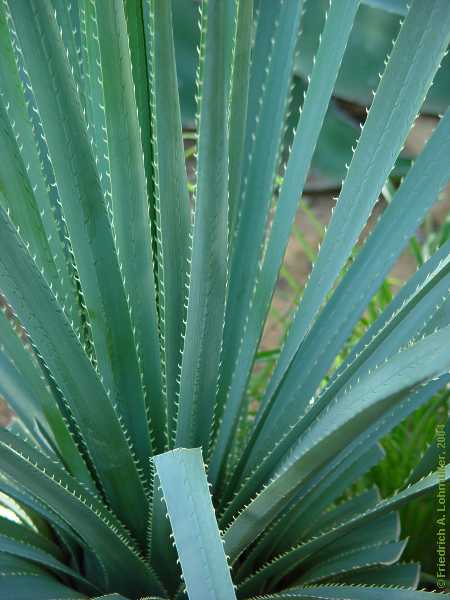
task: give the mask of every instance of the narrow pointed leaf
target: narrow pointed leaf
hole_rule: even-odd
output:
[[[416,589],[420,578],[420,565],[413,563],[405,564],[399,563],[385,567],[378,567],[367,569],[363,569],[351,574],[347,573],[343,579],[347,583],[354,584],[379,585],[405,587],[405,588]]]
[[[366,222],[426,95],[450,41],[450,14],[446,0],[434,0],[426,5],[420,0],[414,0],[401,28],[365,123],[333,216],[301,302],[301,307],[296,314],[267,393],[271,397],[284,377],[326,296],[331,289],[340,271],[344,265]],[[422,74],[419,83],[415,75],[418,71]]]
[[[30,600],[30,589],[33,589],[33,600],[48,600],[48,598],[54,598],[60,600],[87,600],[87,597],[79,592],[62,584],[52,577],[43,575],[17,574],[2,576],[2,584],[0,588],[0,600],[11,600],[12,597],[15,600]]]
[[[136,442],[139,443],[142,426],[142,403],[125,401],[130,397],[140,396],[141,384],[134,338],[112,233],[80,102],[58,30],[48,0],[33,1],[27,4],[11,2],[10,7],[34,90],[44,129],[80,277],[100,372],[114,402],[118,403],[126,425],[133,433],[136,428]]]
[[[304,340],[288,372],[279,388],[277,401],[281,403],[281,398],[289,397],[290,401],[283,404],[284,416],[277,422],[281,429],[285,427],[287,414],[291,422],[293,410],[303,411],[331,364],[338,351],[351,333],[357,319],[388,272],[391,266],[450,178],[449,170],[445,166],[444,156],[450,151],[450,109],[438,126],[378,224],[369,239]],[[271,416],[271,436],[277,437],[273,424],[275,407],[263,416]],[[369,286],[364,276],[369,266],[372,274]],[[418,317],[409,321],[412,326],[419,321]],[[313,340],[326,339],[324,343],[319,345]],[[405,213],[406,202],[412,208]]]
[[[201,80],[199,106],[197,179],[196,185],[194,225],[190,266],[187,319],[181,367],[179,406],[177,418],[176,446],[191,446],[201,445],[207,451],[214,413],[214,402],[218,378],[224,319],[227,273],[228,205],[228,118],[227,83],[228,79],[224,31],[227,15],[226,4],[219,0],[208,0],[202,7],[202,33],[200,67]]]
[[[5,213],[0,208],[0,287],[10,303],[15,306],[16,312],[29,333],[32,340],[56,381],[76,421],[107,497],[120,516],[139,536],[143,535],[139,514],[146,505],[146,498],[133,457],[124,433],[110,400],[93,367],[60,307],[22,243]],[[112,443],[115,449],[115,459],[111,461],[110,447]],[[125,472],[128,483],[127,487],[122,486]],[[95,404],[90,400],[95,397]]]
[[[396,394],[416,387],[446,372],[450,365],[450,354],[448,347],[450,327],[428,337],[410,348],[396,355],[394,359],[380,367],[371,376],[367,377],[350,389],[347,394],[335,399],[332,410],[328,410],[301,438],[269,485],[240,513],[224,535],[228,551],[233,561],[257,535],[268,525],[287,502],[298,484],[314,470],[332,457],[379,416],[386,412],[395,401]],[[247,515],[252,515],[250,520]]]
[[[150,0],[146,3],[146,27],[148,63],[151,75],[150,79],[152,131],[152,145],[154,158],[155,206],[157,227],[158,291],[164,385],[167,402],[167,414],[170,444],[172,443],[175,426],[179,368],[183,339],[185,312],[184,303],[187,283],[190,222],[190,202],[188,190],[176,72],[171,9],[170,3]]]
[[[54,463],[12,434],[4,431],[0,433],[0,466],[2,471],[26,488],[27,492],[52,509],[74,528],[87,547],[95,548],[96,553],[101,558],[104,569],[101,573],[101,581],[94,582],[101,588],[105,585],[105,577],[120,591],[130,587],[130,578],[137,595],[149,590],[160,593],[162,588],[150,568],[145,564],[127,530],[99,499],[90,493]]]
[[[110,169],[112,221],[121,274],[127,293],[127,302],[130,315],[123,318],[131,322],[133,330],[133,353],[137,360],[136,365],[129,365],[130,387],[126,397],[134,397],[134,402],[124,401],[124,410],[128,412],[127,426],[132,433],[138,456],[145,471],[150,453],[150,442],[146,415],[148,410],[152,424],[152,432],[157,448],[163,449],[165,441],[164,430],[160,425],[164,418],[164,403],[161,388],[160,357],[155,285],[152,269],[153,265],[149,205],[142,141],[133,82],[131,57],[124,8],[122,0],[112,0],[111,2],[97,1],[96,6],[102,67]],[[131,367],[135,370],[131,379]]]
[[[187,590],[190,598],[205,600],[212,598],[227,600],[236,598],[233,584],[214,512],[200,449],[191,450],[177,449],[154,458],[170,520]]]
[[[0,38],[1,42],[0,61],[0,89],[1,101],[7,109],[7,115],[17,141],[21,158],[26,170],[26,177],[32,190],[54,265],[43,263],[43,267],[47,266],[46,275],[48,282],[53,284],[55,291],[59,293],[65,304],[67,313],[77,326],[79,318],[75,292],[67,257],[65,253],[64,247],[45,179],[38,149],[37,131],[33,129],[33,123],[30,119],[26,104],[27,96],[17,61],[18,55],[14,52],[8,30],[12,26],[7,13],[5,6],[0,6]],[[9,199],[13,206],[19,208],[20,203],[13,197]],[[44,258],[43,250],[35,249]],[[34,117],[39,120],[38,114],[33,110]],[[28,101],[32,93],[28,88]],[[26,240],[31,244],[33,239]],[[26,86],[30,85],[27,79]]]
[[[219,390],[219,400],[222,411],[240,343],[261,255],[269,209],[272,200],[275,175],[279,160],[279,148],[283,134],[287,100],[291,83],[294,55],[302,10],[303,0],[296,2],[281,2],[278,20],[275,24],[266,77],[264,81],[256,128],[252,144],[250,160],[236,225],[231,244],[229,282],[223,338],[223,366]],[[213,480],[217,476],[214,465],[212,473]]]
[[[281,577],[288,573],[297,565],[299,560],[304,560],[313,554],[357,527],[366,523],[372,522],[378,517],[400,507],[414,499],[429,493],[437,487],[440,481],[446,482],[450,480],[450,465],[447,465],[442,473],[435,472],[424,478],[415,484],[408,487],[391,497],[380,501],[376,506],[361,514],[311,539],[303,544],[293,548],[288,552],[269,563],[240,586],[240,597],[245,597],[245,593],[251,593],[258,590],[258,581],[263,581],[268,577],[275,575]]]
[[[95,3],[90,0],[79,0],[80,26],[80,47],[83,66],[82,90],[85,100],[85,116],[93,150],[102,191],[109,208],[111,203],[111,187],[109,153],[108,140],[106,134],[105,98],[103,84],[103,74],[100,49],[97,15]]]
[[[350,385],[373,368],[393,355],[401,348],[421,335],[425,323],[438,309],[448,294],[450,278],[450,256],[446,247],[440,250],[432,260],[428,261],[404,287],[392,303],[377,320],[352,351],[344,364],[332,378],[330,383],[316,398],[311,394],[308,404],[301,403],[298,423],[286,438],[286,442],[306,429],[314,419],[344,387]],[[275,437],[275,432],[281,434],[289,428],[286,423],[287,405],[293,410],[297,409],[287,401],[283,405],[277,397],[272,411],[268,411],[254,432],[255,441],[253,447],[248,450],[251,454],[249,468],[254,462],[258,464],[257,458],[260,452],[267,453],[267,446],[271,444],[267,434],[270,429]],[[291,398],[283,393],[280,398]],[[272,418],[267,420],[268,413]]]
[[[288,594],[277,594],[272,596],[268,596],[266,600],[282,600],[290,598],[306,598],[310,600],[317,598],[321,600],[423,600],[431,600],[432,592],[392,589],[384,587],[373,587],[338,585],[333,586],[312,586],[292,588]],[[441,594],[442,599],[450,597],[448,594]]]
[[[240,209],[240,194],[245,148],[245,137],[247,121],[247,112],[249,89],[253,19],[253,0],[249,0],[245,2],[237,1],[237,19],[230,103],[230,133],[229,156],[229,235],[231,244]]]
[[[353,22],[359,4],[358,0],[347,0],[343,2],[333,2],[324,32],[300,118],[294,142],[277,205],[275,216],[262,266],[257,275],[257,281],[251,297],[242,301],[243,307],[247,313],[247,321],[245,325],[245,334],[240,333],[241,341],[235,363],[229,367],[235,370],[230,378],[222,381],[223,393],[228,395],[221,425],[217,444],[211,465],[211,478],[215,478],[221,462],[229,447],[239,412],[239,406],[247,384],[275,286],[289,236],[290,229],[294,218],[313,154]]]
[[[323,563],[319,563],[302,576],[298,583],[310,583],[320,581],[324,579],[337,577],[345,573],[357,571],[359,569],[373,565],[389,565],[395,563],[400,557],[404,550],[406,545],[406,541],[400,542],[393,542],[385,544],[375,544],[372,546],[361,547],[355,550],[347,551],[340,555],[336,554],[330,559]]]
[[[40,426],[55,444],[60,456],[71,473],[91,488],[93,484],[92,477],[73,439],[54,399],[46,386],[41,372],[30,351],[24,344],[5,311],[0,311],[0,338],[3,351],[1,361],[6,360],[5,366],[25,395],[18,398],[15,394],[9,394],[3,387],[5,398],[13,404],[22,398],[27,403],[22,407],[26,414],[25,423],[30,419],[36,418]],[[2,387],[9,381],[3,378]],[[35,423],[30,423],[31,430],[35,428]]]

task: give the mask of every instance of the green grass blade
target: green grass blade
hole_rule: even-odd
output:
[[[172,445],[175,426],[180,356],[182,348],[185,314],[184,302],[186,291],[189,251],[189,237],[191,225],[191,213],[183,146],[181,118],[178,92],[172,24],[171,3],[151,0],[146,3],[147,62],[149,66],[152,112],[152,141],[154,160],[155,194],[154,198],[157,224],[158,294],[164,382],[168,413],[169,441]]]
[[[268,389],[267,396],[271,397],[282,380],[317,313],[345,263],[374,205],[429,88],[446,50],[450,37],[450,14],[446,0],[434,0],[426,5],[419,0],[414,0],[395,43],[365,123],[335,210],[317,260],[315,264],[298,311],[289,332],[275,372]],[[416,77],[417,71],[423,74],[419,83]]]
[[[213,597],[219,600],[232,600],[236,598],[235,592],[215,515],[200,449],[191,450],[179,449],[157,456],[154,460],[171,524],[188,595],[193,600],[208,600]]]
[[[228,204],[228,104],[226,91],[229,75],[226,71],[227,63],[224,34],[227,18],[225,3],[218,0],[209,0],[202,5],[202,33],[200,67],[200,87],[198,137],[198,153],[194,224],[190,270],[186,328],[181,367],[178,416],[175,442],[177,446],[191,446],[202,445],[207,452],[214,412],[214,401],[218,379],[224,317],[227,274]]]

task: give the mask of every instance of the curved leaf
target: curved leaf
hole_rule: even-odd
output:
[[[375,544],[357,548],[356,550],[345,551],[341,554],[336,554],[330,559],[321,563],[320,561],[313,567],[305,572],[297,583],[302,583],[306,584],[340,576],[346,573],[353,573],[359,569],[374,565],[390,565],[398,561],[402,554],[406,545],[406,541],[381,544]]]
[[[62,584],[55,579],[48,576],[33,574],[13,574],[2,576],[2,584],[0,588],[0,600],[11,600],[12,597],[15,600],[30,600],[30,590],[33,590],[33,600],[46,600],[53,598],[60,600],[87,600],[87,597],[79,592]]]
[[[150,590],[159,593],[163,590],[151,569],[144,562],[126,529],[109,509],[95,496],[91,494],[80,484],[54,463],[15,436],[5,431],[0,431],[0,466],[2,471],[26,489],[28,493],[50,508],[71,527],[76,531],[88,548],[95,550],[96,555],[101,557],[103,568],[96,583],[100,589],[110,585],[121,591],[132,588],[138,595]]]
[[[139,402],[126,402],[128,398],[142,393],[135,343],[111,228],[82,109],[57,26],[48,0],[39,1],[33,0],[25,4],[13,2],[9,5],[18,34],[40,113],[67,226],[69,232],[79,274],[100,372],[113,401],[117,403],[126,425],[133,434],[136,427],[136,442],[142,427],[142,413]]]
[[[271,482],[237,517],[225,534],[226,549],[234,561],[241,553],[273,519],[286,504],[298,485],[314,471],[333,456],[393,405],[399,392],[414,388],[447,371],[450,366],[450,352],[448,348],[450,327],[425,338],[410,348],[399,353],[391,361],[386,363],[333,402],[333,406],[301,437],[294,450],[290,452],[283,465],[274,476]]]
[[[335,210],[303,296],[300,308],[297,312],[289,331],[274,374],[267,390],[266,399],[272,397],[284,378],[289,368],[295,369],[294,365],[298,350],[311,327],[326,297],[347,260],[366,222],[414,120],[443,57],[450,39],[450,14],[446,0],[434,0],[426,5],[419,0],[414,0],[395,43],[365,123]],[[419,83],[415,75],[418,70],[423,74]]]
[[[442,481],[446,482],[450,480],[450,465],[447,465],[443,473],[435,472],[424,478],[415,484],[408,487],[389,498],[381,501],[371,509],[323,533],[299,546],[293,548],[288,552],[276,558],[240,585],[240,597],[245,597],[245,594],[251,593],[258,589],[258,582],[274,575],[281,577],[292,570],[300,560],[305,560],[314,553],[361,525],[374,521],[379,516],[390,512],[409,502],[413,499],[429,493]]]
[[[140,515],[147,502],[134,459],[123,430],[109,398],[98,376],[55,298],[43,279],[5,213],[0,209],[0,288],[14,307],[18,315],[51,372],[63,394],[77,423],[96,469],[99,478],[112,505],[138,536],[143,537]],[[112,462],[110,449],[113,445],[116,453]],[[125,472],[128,486],[124,489],[123,480]],[[95,397],[95,404],[90,401]]]
[[[227,394],[217,442],[211,461],[211,476],[214,481],[218,474],[221,463],[229,448],[236,425],[241,399],[245,392],[257,348],[260,340],[287,243],[291,226],[297,209],[298,200],[305,182],[309,166],[329,101],[358,5],[358,0],[332,3],[310,83],[303,107],[280,194],[262,265],[257,275],[256,283],[248,297],[239,289],[239,305],[229,309],[246,315],[245,332],[231,314],[229,328],[235,328],[234,335],[239,335],[240,343],[235,349],[237,353],[225,358],[223,379],[221,383],[222,394]],[[259,206],[244,210],[253,210],[244,221],[253,226],[253,213],[262,211]],[[229,365],[233,356],[234,364]],[[273,82],[274,89],[279,87]],[[247,263],[241,267],[247,269]],[[236,304],[236,298],[230,300]]]

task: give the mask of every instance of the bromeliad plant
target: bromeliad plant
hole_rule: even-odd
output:
[[[250,598],[421,599],[429,593],[417,592],[418,566],[396,563],[406,543],[399,540],[397,508],[449,481],[450,468],[428,453],[411,477],[411,485],[383,501],[374,487],[338,505],[335,500],[382,457],[378,440],[450,381],[450,246],[448,242],[417,271],[330,378],[329,370],[370,299],[449,178],[450,111],[445,114],[372,233],[350,265],[347,260],[400,151],[450,41],[450,6],[447,0],[413,1],[391,52],[344,181],[334,215],[249,434],[244,436],[247,410],[246,391],[294,216],[358,6],[358,0],[332,1],[278,195],[274,194],[303,2],[299,0],[260,2],[255,13],[252,0],[202,2],[200,28],[196,178],[192,221],[180,121],[170,4],[162,0],[52,0],[2,0],[0,7],[0,205],[0,290],[10,307],[1,318],[0,390],[18,415],[9,430],[0,430],[0,487],[5,516],[0,519],[0,598],[44,600],[68,598]]]

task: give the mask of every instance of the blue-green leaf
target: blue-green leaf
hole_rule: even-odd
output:
[[[281,555],[266,565],[258,572],[241,584],[239,591],[243,594],[258,590],[258,582],[274,575],[279,577],[291,571],[301,560],[305,560],[314,553],[332,543],[361,525],[372,522],[380,516],[386,514],[412,500],[431,492],[442,481],[447,482],[450,478],[450,465],[447,465],[443,473],[439,472],[432,473],[415,484],[408,487],[389,498],[382,500],[372,508],[319,535]]]
[[[450,13],[446,0],[434,0],[426,5],[420,0],[414,0],[395,43],[365,123],[335,210],[317,260],[314,266],[299,309],[290,329],[278,363],[267,392],[267,398],[272,397],[291,366],[326,297],[345,263],[374,205],[414,120],[443,57],[450,39]],[[419,83],[415,75],[419,70],[423,74]]]
[[[223,339],[222,370],[218,398],[221,417],[243,332],[260,260],[269,210],[272,199],[274,181],[279,160],[279,149],[284,129],[284,122],[292,75],[294,55],[303,2],[285,2],[274,0],[274,4],[280,3],[278,20],[274,24],[269,57],[257,117],[248,170],[245,176],[245,183],[240,202],[236,226],[230,239],[230,258],[229,283]],[[217,476],[216,458],[213,463],[211,475],[214,481]],[[236,420],[236,408],[233,407],[232,414]],[[220,453],[222,458],[225,451],[221,448]]]
[[[234,560],[277,515],[289,500],[299,484],[346,446],[354,438],[398,401],[398,394],[414,389],[447,371],[450,365],[450,352],[448,348],[450,327],[437,332],[398,354],[344,393],[337,396],[327,412],[321,415],[299,440],[292,451],[288,454],[282,466],[274,475],[272,480],[236,518],[225,534],[227,551]]]
[[[196,600],[209,600],[213,598],[220,600],[232,600],[236,598],[233,585],[213,507],[200,449],[189,450],[177,449],[154,458],[177,549],[185,583],[189,597]]]
[[[83,541],[87,548],[94,549],[97,556],[101,559],[103,567],[94,583],[102,590],[107,585],[112,585],[120,592],[132,588],[137,595],[150,591],[157,593],[162,593],[161,585],[151,569],[144,561],[128,531],[105,504],[64,471],[61,467],[15,436],[4,430],[0,434],[0,465],[2,472],[10,477],[21,486],[26,488],[27,493],[52,510],[70,526]]]
[[[123,0],[112,0],[108,2],[96,1],[96,7],[103,78],[103,85],[110,170],[112,223],[121,276],[127,297],[127,314],[120,317],[125,323],[131,324],[133,334],[129,349],[131,360],[128,365],[114,366],[118,371],[127,373],[127,389],[123,390],[118,399],[127,426],[132,436],[136,451],[147,478],[148,457],[151,449],[147,412],[150,417],[153,435],[157,448],[164,449],[165,439],[164,428],[165,410],[161,387],[161,367],[155,285],[153,274],[153,265],[149,205],[142,141],[133,83],[131,58]],[[119,323],[113,321],[116,330]]]
[[[160,315],[161,348],[163,364],[164,389],[167,400],[167,415],[170,445],[172,444],[175,425],[179,368],[183,340],[182,335],[186,313],[184,302],[186,291],[189,251],[189,236],[191,224],[191,213],[183,146],[181,119],[177,83],[172,26],[171,3],[146,0],[145,7],[148,64],[150,75],[150,89],[152,128],[152,144],[154,160],[156,230],[157,234],[158,280],[158,302]]]
[[[4,211],[0,207],[0,288],[14,308],[31,338],[56,381],[75,420],[85,443],[101,484],[112,506],[138,537],[145,539],[140,516],[147,501],[135,462],[117,415],[100,380],[91,363],[50,289],[45,282]],[[115,455],[112,461],[110,447],[115,447]],[[128,486],[123,486],[124,476]]]
[[[210,470],[213,481],[217,476],[221,463],[228,452],[239,413],[240,404],[250,375],[255,354],[260,340],[287,243],[291,226],[294,218],[316,144],[355,15],[359,4],[358,0],[347,0],[343,2],[333,2],[330,11],[301,115],[285,175],[262,266],[257,275],[257,283],[252,291],[251,299],[244,296],[240,301],[239,308],[231,309],[244,311],[247,315],[244,332],[237,323],[231,322],[229,327],[235,327],[241,339],[237,354],[233,359],[235,363],[230,365],[231,358],[227,358],[227,363],[234,371],[232,376],[228,373],[229,379],[221,381],[222,393],[228,395]],[[253,229],[253,216],[247,216],[248,222]],[[263,212],[260,207],[252,211]],[[247,262],[244,266],[247,270]]]
[[[48,0],[37,2],[33,0],[27,4],[11,2],[10,8],[19,37],[24,58],[33,87],[54,169],[64,213],[80,278],[100,373],[111,396],[111,401],[117,403],[126,425],[136,436],[136,445],[140,444],[143,418],[139,402],[127,402],[128,397],[139,397],[141,382],[133,331],[109,219],[80,102],[55,20]]]
[[[195,210],[190,269],[186,327],[181,366],[179,400],[175,446],[190,446],[202,445],[207,452],[214,413],[214,402],[218,380],[224,318],[227,276],[228,230],[228,106],[227,89],[229,77],[225,44],[225,29],[227,22],[226,4],[220,0],[209,0],[202,5],[202,32],[200,66],[200,73],[197,177],[195,199]]]

